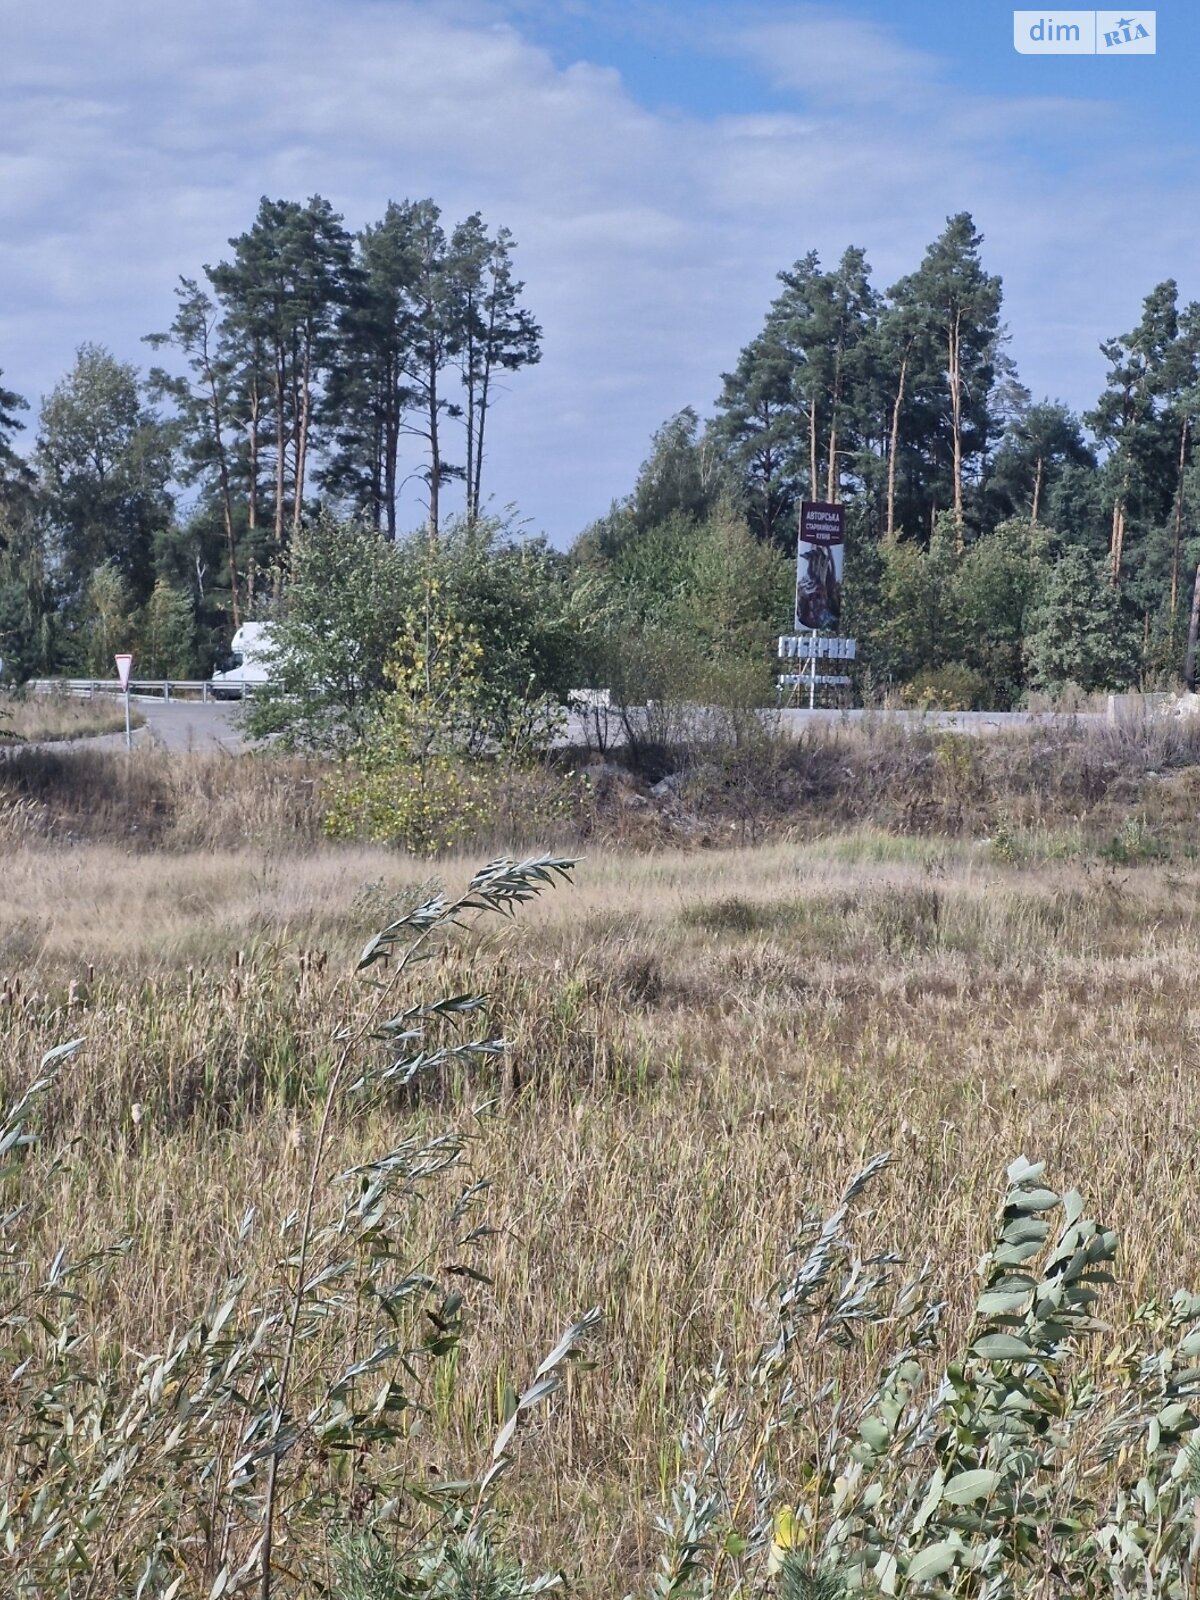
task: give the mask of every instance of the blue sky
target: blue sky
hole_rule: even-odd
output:
[[[1032,390],[1086,407],[1103,377],[1098,341],[1136,322],[1141,297],[1165,275],[1200,299],[1200,140],[1193,119],[1200,79],[1200,11],[1179,1],[1158,11],[1159,55],[1132,59],[1019,56],[1012,48],[1012,10],[989,0],[902,0],[897,4],[688,4],[676,0],[289,0],[59,0],[37,7],[7,6],[0,27],[0,369],[37,406],[87,338],[144,363],[140,337],[169,323],[175,279],[217,259],[251,219],[259,196],[327,195],[354,228],[379,216],[388,199],[432,194],[451,221],[474,210],[514,231],[528,302],[546,328],[543,363],[515,380],[496,411],[486,492],[562,544],[630,487],[654,427],[686,403],[710,411],[720,378],[761,323],[778,270],[812,247],[831,259],[850,243],[864,245],[882,286],[911,268],[950,212],[971,209],[984,234],[987,265],[1004,276],[1012,353]]]

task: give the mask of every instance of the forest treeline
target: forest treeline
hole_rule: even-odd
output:
[[[469,521],[483,500],[489,423],[500,378],[539,360],[541,330],[522,303],[508,230],[489,231],[478,213],[449,228],[433,200],[389,204],[382,219],[353,236],[328,201],[318,196],[303,203],[264,198],[248,231],[230,241],[229,256],[176,286],[176,314],[168,330],[146,335],[162,362],[144,372],[90,342],[41,407],[32,455],[24,461],[13,446],[27,404],[12,391],[0,390],[0,645],[9,678],[69,668],[105,670],[112,635],[134,633],[145,670],[172,674],[205,668],[240,621],[283,604],[291,545],[305,517],[321,502],[335,504],[395,538],[404,480],[417,477],[425,487],[429,528],[437,532],[448,485],[457,485]],[[185,518],[176,513],[185,497],[193,506]]]
[[[324,198],[266,201],[221,262],[179,282],[172,326],[147,338],[159,362],[143,371],[90,343],[41,407],[28,456],[16,451],[25,403],[0,388],[0,646],[6,680],[71,671],[109,672],[113,648],[134,645],[142,672],[186,676],[209,671],[241,619],[287,615],[296,542],[312,523],[344,527],[348,558],[379,540],[469,550],[473,576],[525,546],[520,562],[558,665],[539,690],[598,683],[626,696],[770,691],[772,633],[789,626],[797,507],[804,497],[845,502],[848,528],[844,629],[860,639],[859,687],[938,704],[1011,706],[1030,690],[1193,681],[1200,544],[1200,304],[1182,304],[1174,280],[1151,289],[1135,327],[1101,346],[1107,367],[1102,393],[1082,416],[1023,387],[1008,353],[1001,280],[985,268],[982,238],[969,214],[953,216],[913,270],[886,290],[874,284],[864,250],[851,247],[830,267],[811,252],[783,271],[761,329],[722,378],[711,419],[689,407],[662,425],[632,489],[586,530],[554,529],[554,541],[521,541],[485,516],[490,414],[512,375],[540,359],[541,332],[515,273],[513,237],[475,215],[449,226],[432,200],[388,204],[382,220],[353,235]],[[412,481],[421,486],[428,512],[421,529],[401,527],[401,491]]]

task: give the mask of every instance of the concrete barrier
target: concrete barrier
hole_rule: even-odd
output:
[[[1107,701],[1107,720],[1111,725],[1127,726],[1170,713],[1175,703],[1175,697],[1166,692],[1145,694],[1138,693],[1110,694]]]

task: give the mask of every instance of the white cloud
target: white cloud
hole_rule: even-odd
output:
[[[925,102],[942,77],[942,65],[934,55],[905,46],[894,32],[873,22],[811,6],[792,9],[787,17],[759,20],[727,34],[729,46],[755,65],[773,88],[795,91],[810,99],[856,104],[878,102],[911,107],[918,101]]]
[[[7,109],[0,145],[0,357],[6,382],[35,399],[60,377],[81,339],[100,339],[126,358],[145,359],[139,336],[170,321],[173,282],[225,253],[227,237],[248,227],[260,195],[326,194],[354,228],[380,215],[387,199],[433,194],[451,220],[475,209],[514,230],[528,301],[546,330],[542,365],[516,377],[495,416],[490,489],[564,539],[628,488],[654,427],[682,404],[710,405],[739,348],[758,328],[779,269],[812,246],[833,257],[848,243],[863,243],[883,285],[911,267],[950,211],[972,209],[987,238],[986,260],[1005,276],[1015,353],[1031,386],[1085,404],[1099,383],[1098,339],[1131,324],[1151,283],[1197,258],[1200,228],[1192,152],[1140,158],[1113,106],[1060,98],[976,98],[954,88],[948,63],[820,8],[696,27],[695,37],[758,72],[773,91],[771,107],[750,115],[653,114],[601,63],[559,64],[493,6],[409,0],[296,0],[284,9],[238,0],[174,0],[169,9],[129,0],[62,1],[10,17],[0,49],[0,83]],[[1039,153],[1054,139],[1057,164]]]

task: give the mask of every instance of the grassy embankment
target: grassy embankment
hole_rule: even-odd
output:
[[[57,742],[125,731],[124,702],[116,694],[87,699],[74,697],[64,693],[20,695],[0,693],[0,747],[12,739],[33,743]],[[141,727],[145,717],[135,708],[131,708],[131,726]]]
[[[897,1159],[872,1192],[869,1239],[933,1267],[951,1347],[966,1325],[1005,1163],[1019,1152],[1047,1160],[1049,1181],[1075,1185],[1121,1236],[1120,1281],[1106,1310],[1121,1325],[1149,1295],[1200,1282],[1193,1176],[1200,1161],[1200,870],[1194,862],[1200,770],[1111,772],[1090,805],[1017,797],[1003,825],[953,744],[921,796],[893,794],[883,828],[863,820],[844,830],[815,803],[792,837],[745,849],[635,852],[593,836],[573,888],[559,889],[502,930],[472,934],[425,970],[430,992],[487,991],[513,1055],[495,1076],[335,1123],[330,1173],[387,1149],[400,1132],[466,1121],[470,1103],[499,1095],[499,1112],[479,1123],[469,1171],[492,1178],[486,1214],[497,1231],[481,1259],[495,1282],[469,1288],[471,1335],[413,1453],[447,1471],[476,1467],[495,1424],[497,1378],[522,1380],[572,1316],[596,1302],[606,1314],[597,1362],[522,1449],[538,1462],[536,1491],[508,1493],[524,1551],[547,1565],[582,1570],[587,1594],[617,1594],[647,1574],[655,1515],[677,1467],[676,1437],[716,1346],[743,1356],[761,1331],[759,1304],[801,1212],[830,1203],[858,1163],[884,1149]],[[40,800],[26,789],[0,802],[0,1062],[6,1099],[32,1077],[40,1051],[76,1035],[86,1042],[50,1102],[41,1181],[52,1189],[49,1216],[24,1245],[36,1257],[132,1234],[112,1295],[82,1310],[87,1335],[109,1352],[155,1350],[216,1292],[249,1207],[259,1218],[250,1248],[266,1272],[283,1218],[299,1208],[336,1022],[362,1014],[370,995],[348,975],[361,941],[436,877],[457,887],[478,858],[417,865],[382,849],[314,843],[316,800],[291,784],[299,769],[192,759],[141,768],[139,804],[173,850],[129,852],[120,808],[92,817],[93,841],[61,844],[82,825],[42,770]],[[1098,770],[1112,750],[1044,754],[1062,770]],[[432,1212],[413,1212],[413,1258],[434,1242]],[[972,806],[989,826],[982,840],[962,820]],[[905,810],[923,831],[893,831]],[[847,1362],[871,1365],[870,1343]]]

